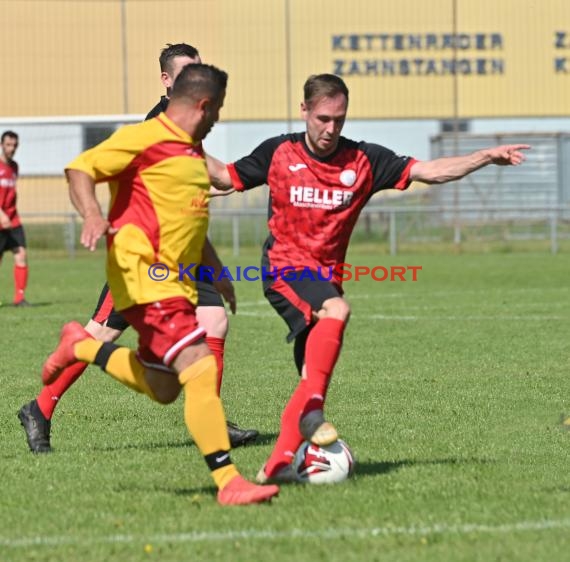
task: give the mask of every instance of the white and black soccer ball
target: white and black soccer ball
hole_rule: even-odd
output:
[[[328,446],[320,447],[309,442],[304,441],[297,451],[293,463],[293,467],[298,481],[313,484],[325,484],[342,482],[348,478],[353,472],[355,464],[353,455],[346,443],[340,439]]]

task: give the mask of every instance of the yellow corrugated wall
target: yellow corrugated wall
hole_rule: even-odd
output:
[[[165,42],[190,42],[199,48],[204,59],[230,72],[230,82],[223,116],[224,120],[276,120],[297,117],[303,82],[310,73],[342,72],[351,90],[351,118],[431,118],[493,116],[561,116],[570,115],[570,0],[353,0],[107,0],[0,0],[2,27],[0,38],[3,77],[0,92],[0,117],[27,116],[145,113],[162,93],[157,58]],[[462,71],[455,77],[448,69],[456,54]],[[460,33],[458,49],[451,48],[450,33]]]

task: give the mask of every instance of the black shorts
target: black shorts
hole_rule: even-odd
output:
[[[0,257],[6,250],[14,250],[19,247],[26,248],[26,241],[23,227],[22,225],[9,229],[4,229],[0,230]]]
[[[114,309],[112,297],[107,283],[105,283],[100,295],[96,308],[91,319],[100,324],[119,331],[125,331],[129,326],[129,324],[121,314]]]
[[[113,306],[113,300],[107,283],[105,283],[100,295],[96,308],[91,318],[100,324],[116,330],[125,331],[129,326],[129,324],[120,312],[116,311]],[[221,297],[212,284],[205,281],[197,281],[196,284],[198,292],[198,306],[217,306],[224,307],[223,302]]]
[[[313,323],[313,312],[317,312],[321,309],[324,302],[329,299],[343,296],[343,291],[339,286],[328,281],[318,279],[317,271],[312,273],[315,280],[309,279],[293,280],[287,281],[280,277],[276,278],[268,278],[263,280],[264,294],[270,303],[287,324],[290,330],[286,341],[291,342],[309,326]]]
[[[196,286],[198,293],[198,301],[197,306],[202,307],[212,307],[210,306],[224,307],[223,301],[221,296],[215,288],[212,281],[206,279],[196,280]],[[196,277],[198,279],[199,277],[199,272],[198,270]]]

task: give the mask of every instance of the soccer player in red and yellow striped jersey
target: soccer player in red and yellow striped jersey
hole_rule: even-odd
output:
[[[18,418],[25,431],[29,449],[35,453],[46,453],[51,452],[50,438],[52,417],[63,396],[82,375],[89,365],[79,361],[68,366],[53,384],[44,386],[35,399],[23,405],[18,413]],[[222,297],[209,280],[200,278],[200,267],[194,276],[197,280],[198,301],[196,311],[196,317],[199,323],[207,332],[206,341],[216,359],[218,369],[217,392],[221,392],[223,376],[225,342],[229,324]],[[159,78],[166,89],[166,93],[144,119],[150,120],[166,110],[168,106],[170,91],[176,78],[185,65],[202,62],[198,50],[194,47],[185,43],[167,45],[161,52],[159,59],[161,73]],[[115,342],[129,326],[124,317],[114,309],[113,299],[106,281],[91,318],[85,325],[85,329],[97,340],[105,342]],[[245,445],[254,441],[258,435],[257,430],[242,428],[228,420],[227,427],[232,448]],[[218,272],[221,267],[221,263],[213,251],[207,237],[201,260]],[[232,311],[235,312],[235,301],[230,293],[224,295]],[[27,271],[18,267],[14,269],[16,282]],[[0,230],[0,249],[2,245],[3,234]]]
[[[53,382],[67,365],[78,360],[96,364],[122,383],[160,403],[171,403],[184,390],[186,424],[209,467],[218,489],[218,502],[224,505],[247,504],[268,500],[279,492],[277,486],[257,486],[243,479],[230,459],[230,447],[222,403],[216,391],[217,369],[215,360],[204,340],[205,330],[198,325],[195,314],[197,296],[194,282],[186,276],[178,278],[178,264],[199,263],[208,225],[208,194],[210,182],[201,143],[217,120],[224,100],[227,74],[210,65],[193,64],[185,66],[175,82],[167,110],[152,120],[122,128],[104,142],[79,156],[66,169],[72,202],[84,219],[81,243],[92,251],[100,237],[107,233],[107,276],[115,306],[140,336],[137,353],[127,348],[93,340],[78,322],[64,325],[59,345],[44,364],[42,376],[45,385]],[[109,182],[112,197],[108,219],[103,218],[94,192],[97,182]],[[166,279],[158,282],[150,277],[151,268],[158,263],[164,264],[164,272],[170,272]]]

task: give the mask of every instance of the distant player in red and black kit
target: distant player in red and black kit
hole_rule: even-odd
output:
[[[334,442],[338,437],[336,428],[324,418],[324,406],[328,386],[341,349],[344,331],[350,315],[350,306],[343,296],[342,272],[334,267],[344,262],[351,233],[362,209],[374,193],[384,189],[405,189],[415,180],[433,184],[455,180],[489,164],[514,165],[522,163],[524,157],[520,150],[531,148],[527,145],[499,146],[481,150],[469,155],[422,162],[407,156],[400,156],[380,145],[353,141],[340,136],[346,118],[349,93],[343,80],[335,75],[324,74],[310,77],[305,84],[301,111],[307,131],[272,138],[264,142],[249,155],[227,166],[210,157],[208,166],[213,185],[220,190],[235,189],[240,191],[267,183],[270,189],[269,236],[264,247],[262,263],[265,267],[264,294],[289,327],[288,341],[294,341],[294,357],[301,379],[282,415],[280,434],[273,451],[257,478],[259,482],[292,480],[291,462],[295,452],[304,439],[322,446]]]
[[[18,174],[18,165],[13,158],[18,147],[19,139],[18,135],[12,131],[5,131],[1,137],[0,170],[0,263],[5,251],[12,250],[14,257],[14,295],[13,302],[14,306],[26,306],[30,304],[25,300],[25,291],[27,286],[28,274],[25,233],[18,214],[16,205],[17,201],[16,185]]]
[[[30,450],[38,453],[51,451],[50,436],[52,416],[60,398],[83,373],[87,367],[86,363],[78,362],[66,368],[53,384],[45,386],[36,399],[26,404],[20,409],[18,416],[25,431]],[[206,276],[206,281],[197,281],[198,297],[197,316],[198,322],[207,332],[206,341],[217,361],[218,373],[217,391],[220,395],[223,374],[225,338],[228,330],[228,321],[222,298]],[[197,49],[190,45],[183,44],[170,44],[162,50],[159,60],[161,72],[161,80],[166,90],[166,95],[162,96],[158,104],[150,111],[145,120],[153,118],[167,110],[170,92],[176,78],[186,65],[202,62]],[[112,298],[106,283],[92,318],[84,328],[98,341],[113,342],[130,326],[120,313],[114,310]],[[253,429],[243,429],[228,421],[227,426],[232,448],[252,443],[257,438],[258,432]],[[204,262],[221,264],[210,242],[207,238],[204,247]],[[229,302],[231,310],[235,312],[235,301]],[[197,271],[196,278],[202,278]]]

